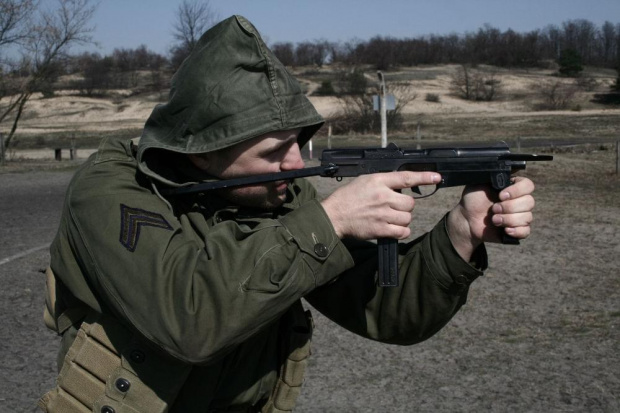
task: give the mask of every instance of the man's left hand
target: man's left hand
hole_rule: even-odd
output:
[[[517,239],[523,239],[529,236],[531,230],[530,225],[533,220],[532,211],[536,203],[532,194],[536,186],[530,179],[522,177],[515,177],[514,184],[500,191],[499,196],[488,186],[466,186],[459,203],[450,213],[448,217],[448,233],[455,248],[465,260],[469,260],[474,250],[483,242],[501,242],[503,232]]]

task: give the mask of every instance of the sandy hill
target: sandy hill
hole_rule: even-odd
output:
[[[540,101],[542,87],[554,82],[569,84],[575,83],[573,79],[563,79],[553,76],[552,70],[511,70],[488,68],[476,69],[487,75],[492,72],[501,89],[497,99],[490,102],[466,101],[453,93],[453,75],[459,70],[459,66],[441,66],[408,68],[385,73],[389,90],[391,84],[408,83],[418,96],[403,109],[406,121],[412,125],[411,132],[419,123],[425,126],[424,132],[434,136],[457,135],[469,131],[474,137],[481,131],[492,129],[489,133],[497,135],[510,128],[508,124],[537,125],[532,131],[520,127],[514,133],[520,136],[544,135],[545,131],[566,134],[566,125],[600,123],[603,118],[605,126],[603,131],[596,127],[590,133],[606,135],[618,130],[620,115],[619,106],[606,106],[592,102],[593,96],[607,92],[616,75],[614,70],[587,70],[584,76],[588,81],[587,86],[579,88],[567,110],[555,111],[534,110],[535,103]],[[138,134],[154,105],[165,99],[165,93],[145,93],[134,95],[128,90],[110,90],[108,98],[94,98],[82,96],[75,91],[66,90],[57,92],[53,98],[44,98],[35,95],[29,102],[19,127],[18,138],[24,141],[34,137],[49,146],[49,137],[70,134],[79,138],[86,135],[113,134],[117,131]],[[333,96],[317,96],[316,91],[322,79],[333,77],[339,69],[330,67],[293,69],[320,113],[327,118],[336,115],[342,107],[342,101]],[[366,77],[370,86],[377,84],[375,71],[367,71]],[[581,127],[575,126],[572,130],[577,137],[585,134]],[[0,125],[0,131],[6,133],[10,125],[6,123]],[[428,95],[436,95],[436,101],[429,101]],[[8,98],[0,99],[0,105],[6,104]],[[31,146],[22,142],[22,147]]]

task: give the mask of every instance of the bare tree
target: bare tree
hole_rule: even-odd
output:
[[[451,83],[450,85],[453,93],[466,100],[479,101],[492,101],[496,99],[501,91],[501,81],[497,76],[496,72],[492,71],[485,75],[462,64],[458,70],[452,74]]]
[[[0,47],[21,42],[27,39],[29,33],[27,29],[29,20],[38,3],[33,0],[0,0]]]
[[[538,94],[541,100],[541,102],[535,105],[535,109],[540,110],[562,110],[567,109],[574,105],[575,99],[578,89],[576,85],[560,81],[548,81],[538,86]]]
[[[108,87],[111,82],[112,62],[112,58],[103,58],[98,54],[85,52],[78,58],[80,69],[83,75],[83,80],[76,82],[76,86],[80,89],[80,93],[87,96],[92,96],[97,93],[102,93],[102,90]]]
[[[96,6],[90,4],[90,0],[57,0],[56,6],[52,8],[43,8],[37,4],[37,16],[31,20],[22,18],[21,22],[25,27],[18,25],[14,29],[16,33],[24,30],[28,32],[28,36],[20,44],[20,51],[23,55],[21,68],[27,75],[18,87],[19,91],[0,112],[0,123],[12,116],[12,126],[5,142],[5,148],[9,147],[14,136],[26,104],[34,92],[38,91],[56,75],[59,62],[66,58],[68,50],[74,45],[88,43],[92,41],[91,35],[93,28],[88,25],[94,13]],[[22,0],[22,3],[32,4],[31,0]],[[16,4],[21,2],[12,1]]]
[[[349,133],[353,132],[364,133],[368,133],[379,132],[380,124],[380,116],[378,112],[374,110],[372,102],[373,96],[379,94],[378,87],[358,93],[349,93],[340,95],[340,99],[341,107],[339,113],[334,116],[330,119],[336,133]],[[389,94],[393,95],[395,99],[395,108],[387,112],[387,122],[391,131],[402,130],[404,124],[403,109],[410,103],[417,98],[417,94],[414,88],[411,84],[404,82],[394,82],[389,84],[388,89]],[[364,76],[360,70],[358,73]]]
[[[417,98],[417,92],[412,84],[405,82],[396,82],[389,86],[389,92],[395,96],[395,109],[387,112],[387,117],[388,125],[391,125],[392,130],[393,128],[401,129],[404,123],[403,112],[406,106]]]
[[[616,44],[615,45],[617,36],[616,27],[611,22],[607,21],[602,25],[600,32],[598,40],[600,52],[600,61],[603,65],[607,65],[615,63],[612,58]]]
[[[175,21],[173,24],[173,37],[178,42],[172,49],[172,59],[175,66],[179,66],[184,59],[193,50],[202,34],[219,20],[219,16],[212,8],[209,0],[184,0],[178,7]]]
[[[286,66],[295,66],[295,55],[293,43],[289,42],[279,42],[272,45],[271,49],[280,62]]]
[[[32,0],[0,0],[0,98],[10,95],[15,94],[15,86],[14,82],[10,82],[7,73],[11,68],[8,60],[4,59],[2,55],[3,50],[10,47],[24,42],[28,35],[27,24],[34,9],[37,4]]]
[[[451,86],[452,92],[466,100],[472,100],[473,92],[473,82],[472,77],[468,68],[466,65],[461,65],[457,70],[457,71],[452,74],[450,86]]]

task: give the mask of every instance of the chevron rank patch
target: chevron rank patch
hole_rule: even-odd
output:
[[[173,229],[161,214],[127,206],[128,205],[120,204],[121,216],[121,222],[120,243],[131,252],[135,252],[142,227],[148,226],[171,230]]]

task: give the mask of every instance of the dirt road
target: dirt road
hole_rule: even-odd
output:
[[[534,234],[519,246],[489,246],[490,266],[484,277],[474,283],[467,304],[448,326],[428,341],[412,347],[387,346],[362,340],[332,324],[315,311],[316,332],[310,369],[297,412],[376,412],[381,411],[420,412],[618,412],[620,407],[620,179],[613,172],[613,154],[608,150],[588,153],[556,155],[555,162],[529,166],[527,173],[537,181],[537,217]],[[37,398],[54,383],[58,338],[44,328],[42,320],[44,278],[40,272],[48,264],[47,244],[54,238],[65,188],[71,176],[71,171],[32,171],[17,173],[0,173],[0,280],[0,303],[4,321],[0,335],[0,412],[34,412]],[[417,203],[414,229],[417,235],[430,228],[458,199],[459,189],[450,189]],[[326,179],[314,181],[322,194],[331,191],[339,183]]]

